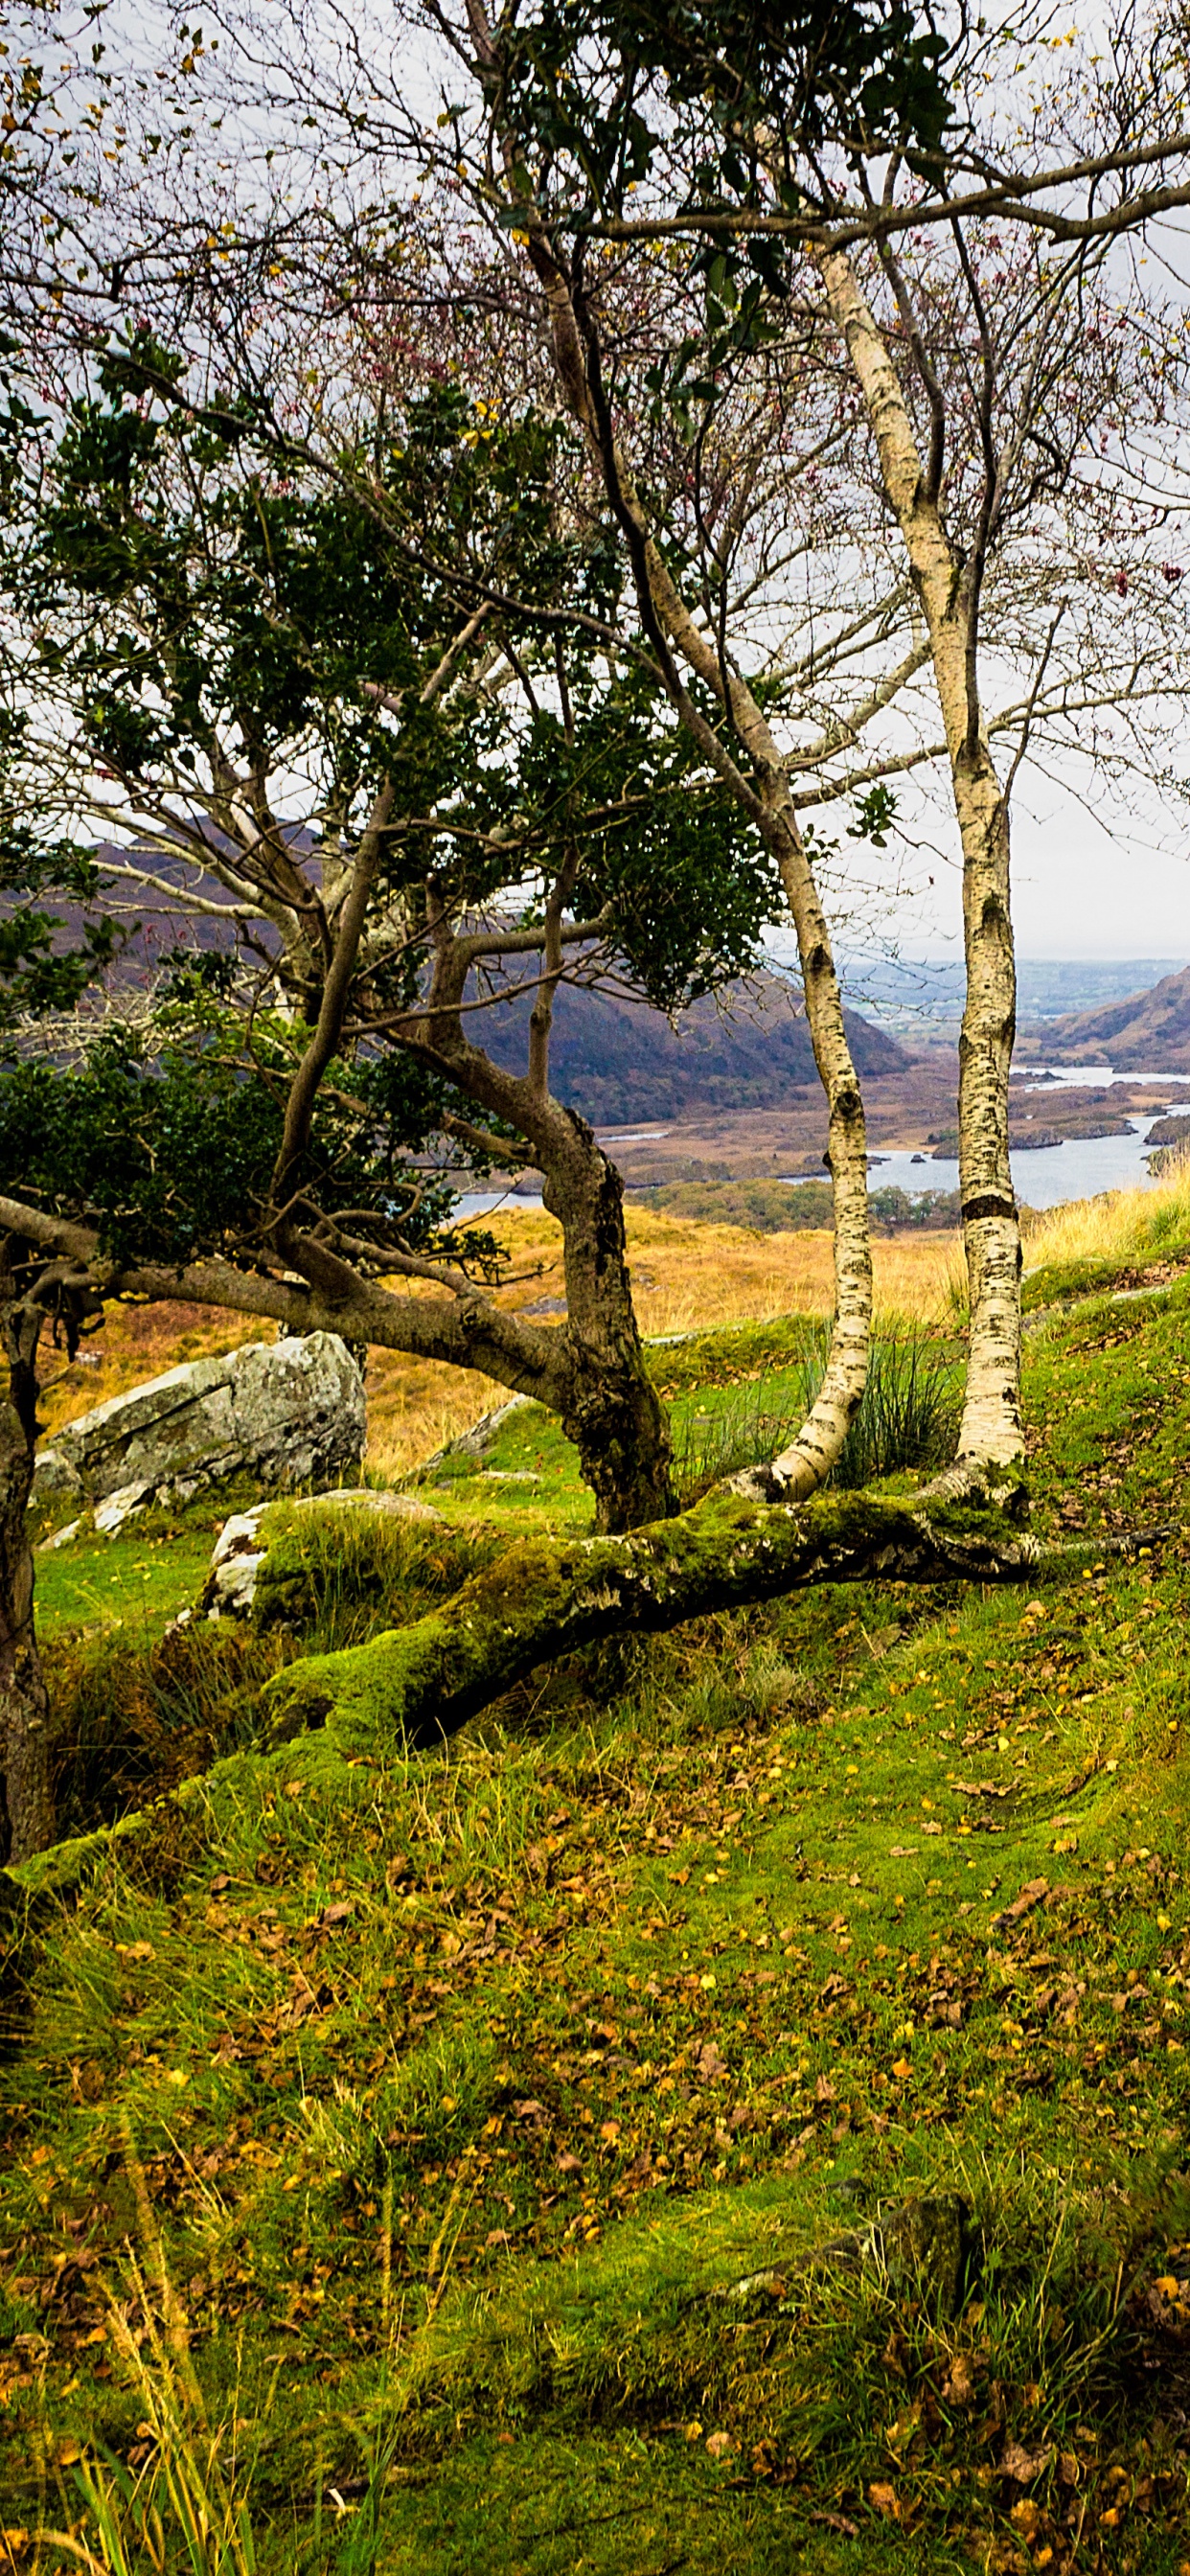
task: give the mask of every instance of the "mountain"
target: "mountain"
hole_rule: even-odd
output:
[[[1058,1062],[1109,1062],[1113,1068],[1162,1072],[1190,1072],[1190,971],[1189,967],[1163,977],[1158,983],[1115,1004],[1058,1019],[1046,1025],[1043,1045],[1047,1056]]]
[[[791,1091],[817,1089],[818,1080],[808,1028],[797,989],[777,974],[762,974],[726,988],[717,1001],[701,1000],[683,1014],[675,1030],[660,1013],[622,996],[565,985],[558,992],[551,1049],[551,1089],[596,1126],[613,1127],[706,1114],[788,1108]],[[508,1070],[524,1070],[530,997],[523,995],[482,1015],[478,1036],[496,1062]],[[912,1060],[907,1048],[856,1013],[845,1012],[847,1034],[860,1079],[903,1072]]]

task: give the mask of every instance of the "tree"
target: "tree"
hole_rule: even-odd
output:
[[[810,488],[822,459],[842,474],[846,507],[865,489],[853,441],[855,405],[836,369],[823,368],[818,305],[791,291],[789,270],[776,271],[765,244],[770,226],[796,245],[801,274],[810,265],[898,225],[900,208],[885,216],[862,201],[835,226],[836,196],[817,168],[824,151],[869,147],[883,82],[894,127],[899,115],[917,158],[935,151],[939,125],[936,49],[918,53],[913,77],[925,105],[901,112],[892,56],[879,38],[879,15],[856,10],[844,23],[870,49],[862,60],[845,50],[823,81],[811,63],[799,128],[818,199],[788,205],[774,179],[770,138],[741,119],[738,102],[716,127],[713,197],[723,168],[730,184],[724,206],[708,204],[700,164],[677,225],[700,245],[695,262],[649,250],[648,295],[621,244],[670,240],[669,218],[652,207],[625,213],[634,157],[651,176],[651,156],[670,135],[664,111],[640,141],[631,125],[639,90],[621,82],[618,58],[600,61],[615,112],[601,135],[598,96],[576,128],[572,109],[583,90],[560,76],[559,124],[533,61],[525,78],[524,21],[491,28],[474,5],[465,28],[449,32],[475,78],[477,105],[464,134],[465,112],[449,102],[443,112],[442,200],[416,216],[408,197],[351,209],[344,225],[321,205],[300,249],[291,223],[284,258],[278,219],[258,220],[248,245],[230,222],[213,255],[184,267],[184,294],[221,322],[232,353],[217,400],[186,398],[176,408],[189,430],[226,438],[245,384],[257,380],[256,362],[243,357],[251,333],[260,333],[263,279],[288,268],[301,270],[308,306],[365,316],[353,354],[364,348],[386,385],[386,348],[413,317],[423,352],[427,334],[467,315],[487,360],[501,360],[485,379],[484,403],[502,420],[541,423],[545,410],[537,352],[546,353],[555,393],[551,435],[577,431],[579,451],[567,450],[579,526],[606,566],[610,533],[629,576],[636,629],[630,633],[616,592],[614,614],[601,602],[579,612],[533,571],[527,583],[521,531],[512,565],[468,549],[443,556],[436,529],[433,552],[412,544],[401,516],[399,474],[395,510],[388,451],[378,475],[371,447],[346,445],[350,469],[343,475],[339,409],[329,436],[294,436],[276,404],[262,448],[271,472],[308,469],[338,503],[349,490],[361,515],[442,585],[458,619],[437,635],[438,660],[419,670],[419,691],[427,688],[450,655],[449,681],[432,690],[436,724],[450,711],[506,707],[514,683],[538,733],[543,701],[534,682],[554,650],[556,693],[546,704],[555,743],[566,738],[565,699],[574,705],[575,632],[590,651],[592,689],[605,687],[604,656],[614,689],[626,693],[625,669],[648,699],[652,717],[666,701],[676,721],[667,736],[682,783],[725,793],[777,876],[796,920],[812,1035],[830,1104],[837,1226],[835,1331],[824,1389],[798,1440],[759,1480],[762,1491],[782,1497],[780,1507],[742,1505],[704,1515],[690,1532],[675,1523],[661,1555],[684,1563],[683,1582],[665,1586],[645,1624],[664,1625],[720,1598],[761,1596],[770,1583],[905,1564],[911,1571],[952,1562],[932,1509],[922,1543],[894,1540],[891,1521],[880,1510],[840,1538],[829,1503],[792,1527],[799,1502],[828,1471],[862,1391],[871,1310],[862,1104],[848,1052],[818,876],[816,843],[800,821],[807,805],[857,788],[931,755],[934,745],[921,739],[908,751],[853,752],[867,730],[913,681],[934,648],[931,635],[913,629],[911,586],[902,578],[866,594],[857,617],[836,606],[827,656],[756,652],[755,640],[779,595],[783,560],[773,548],[769,518],[764,573],[778,573],[759,606],[747,559],[758,523],[749,498],[757,461],[779,451],[787,490]],[[376,978],[401,947],[429,937],[434,906],[411,923],[407,884],[381,883],[380,856],[370,856],[361,877],[361,849],[388,851],[396,815],[413,834],[440,831],[441,813],[374,803],[391,778],[372,763],[373,804],[353,824],[357,837],[345,882],[343,923],[353,900],[361,924],[375,886],[387,907],[379,965],[366,951],[362,926],[349,958],[337,931],[324,967],[314,1032],[288,1096],[305,1102],[274,1167],[268,1223],[278,1256],[294,1243],[296,1197],[280,1189],[296,1175],[289,1144],[309,1159],[314,1141],[313,1104],[323,1087],[331,1104],[339,1044],[364,1049],[381,1035],[459,1088],[474,1074],[469,1047],[443,1041],[443,1023],[457,1030],[468,1007],[465,969],[481,956],[517,953],[503,944],[524,934],[500,928],[497,945],[463,957],[471,916],[443,921],[435,971],[449,952],[451,972],[414,1005],[408,993],[382,997],[383,1015],[336,1018],[326,995]],[[627,1619],[626,1594],[612,1582],[613,1562],[580,1558],[528,1571],[550,1594],[519,1644],[536,1657],[577,1636],[576,1619],[611,1614]],[[239,875],[235,899],[244,909],[244,863],[269,846],[279,867],[295,867],[295,849],[280,827],[274,798],[264,820],[253,814],[247,841],[227,800],[201,852],[213,875]],[[101,1239],[58,1208],[48,1215],[25,1202],[16,1212],[28,1243],[82,1263],[93,1282],[104,1257]],[[344,1296],[340,1250],[319,1228],[336,1226],[336,1211],[317,1207],[318,1224],[299,1235],[310,1284],[303,1311],[313,1320],[316,1292]],[[555,895],[552,948],[546,921],[528,924],[530,950],[542,959],[541,993],[558,973],[567,920],[561,863],[542,887],[544,912]],[[260,972],[298,996],[296,1025],[309,1026],[298,923],[288,937],[262,905],[281,948],[280,963],[268,951]],[[984,1572],[1024,1567],[992,1517],[971,1539],[968,1562]],[[273,1312],[276,1277],[247,1281],[243,1269],[225,1301]],[[647,1587],[659,1544],[653,1531],[614,1566],[643,1565]],[[462,243],[452,232],[461,169],[475,220]],[[111,1272],[124,1287],[146,1285],[159,1294],[164,1271],[145,1266]],[[863,134],[837,136],[838,101],[859,98]],[[186,1294],[209,1294],[210,1256],[185,1270]],[[161,402],[170,391],[168,370],[155,362],[141,382]],[[474,1675],[463,1696],[475,1706],[474,1690],[497,1686],[506,1661],[495,1655],[488,1680]],[[837,121],[811,133],[806,98],[821,98]],[[375,127],[348,102],[344,119],[371,149]],[[493,693],[485,654],[494,646],[511,676]],[[1016,717],[1031,724],[1039,711],[1036,674]],[[742,131],[748,143],[741,180],[733,177],[727,163]],[[222,259],[234,263],[238,243],[242,284],[229,294]],[[732,1568],[746,1560],[752,1592],[732,1592]],[[741,462],[740,424],[760,419],[761,427]],[[829,694],[842,670],[853,683],[842,707]],[[753,276],[721,248],[742,240]],[[523,786],[518,736],[515,798],[518,833]],[[291,322],[300,300],[287,273],[285,307]],[[542,848],[537,823],[517,853]],[[499,1115],[489,1096],[471,1090],[488,1117]],[[760,211],[747,198],[759,186],[771,194]],[[360,381],[344,360],[350,404]],[[479,423],[465,435],[472,445],[488,442]],[[124,755],[123,786],[141,776]],[[250,399],[247,416],[260,436],[261,414]],[[584,926],[602,937],[606,921],[596,914]],[[1014,1488],[979,1486],[994,1502]],[[366,711],[374,727],[381,701],[369,696]],[[826,672],[827,707],[812,693]],[[559,634],[571,659],[555,668]],[[460,909],[475,900],[471,884],[456,897]],[[776,1540],[793,1529],[793,1558]],[[357,1261],[360,1252],[338,1227],[340,1242]],[[184,216],[170,238],[176,246],[190,219]],[[531,299],[520,282],[526,269],[535,285]],[[455,1712],[462,1706],[451,1684],[445,1694]],[[424,160],[426,140],[406,134]],[[275,899],[283,889],[276,877],[265,890]],[[787,1514],[784,1522],[764,1518],[775,1507]],[[393,696],[369,669],[364,679]],[[859,88],[846,76],[859,62]],[[273,573],[255,575],[268,592]],[[367,1337],[389,1339],[387,1324]],[[274,495],[267,489],[266,533]],[[487,855],[495,836],[485,822]],[[705,95],[692,81],[690,99]],[[810,711],[819,719],[809,739]]]
[[[487,146],[472,144],[475,188],[517,232],[545,292],[563,395],[603,452],[607,483],[656,618],[683,647],[672,603],[647,560],[646,522],[602,386],[606,363],[588,277],[601,252],[684,243],[707,288],[707,330],[698,348],[674,353],[669,386],[709,404],[736,348],[793,305],[812,315],[817,278],[855,374],[873,433],[884,496],[900,530],[929,640],[962,849],[967,995],[960,1052],[960,1165],[972,1319],[960,1454],[1006,1460],[1021,1454],[1019,1243],[1008,1150],[1008,1080],[1015,1026],[1008,792],[994,761],[982,682],[990,562],[1045,501],[1082,499],[1086,529],[1103,514],[1076,465],[1093,429],[1119,430],[1122,368],[1109,323],[1108,246],[1190,197],[1176,30],[1120,32],[1106,77],[1080,62],[1077,82],[1030,99],[1034,143],[1026,172],[990,97],[1047,59],[1045,31],[1031,21],[1000,36],[960,19],[948,44],[915,9],[772,12],[764,5],[661,12],[612,0],[579,18],[553,0],[498,22],[469,0],[464,20],[426,9],[484,96]],[[1055,583],[1036,605],[1021,745],[1046,711],[1039,703],[1064,607]],[[1145,392],[1151,414],[1164,398],[1151,373]],[[1131,696],[1137,675],[1124,668],[1113,688]],[[725,673],[720,698],[741,725]]]
[[[560,1411],[610,1529],[673,1509],[666,1416],[643,1364],[625,1255],[620,1182],[585,1123],[549,1094],[552,1001],[563,974],[608,960],[665,1007],[746,966],[780,890],[638,669],[608,659],[557,599],[600,601],[604,570],[555,527],[554,434],[534,418],[477,434],[474,407],[452,388],[408,406],[389,461],[387,532],[352,494],[263,470],[242,427],[146,399],[160,351],[106,363],[52,437],[23,407],[10,412],[10,553],[5,777],[10,1061],[0,1092],[11,1370],[10,1519],[18,1530],[31,1475],[37,1332],[68,1282],[70,1320],[105,1294],[196,1299],[479,1367]],[[449,1218],[451,1171],[512,1161],[536,1168],[563,1230],[569,1313],[561,1331],[524,1321],[493,1301],[494,1245]],[[156,897],[217,944],[177,955],[154,991],[112,1024],[63,1009],[112,952],[120,909]],[[422,536],[462,531],[471,563],[512,544],[529,608],[518,627],[473,608],[396,539],[397,505]],[[503,1071],[473,1033],[526,968],[534,995],[524,1073]],[[26,1727],[41,1729],[44,1700],[30,1637],[31,1564],[13,1536],[9,1587],[12,1633],[26,1639]],[[30,894],[54,884],[106,914],[63,954]],[[15,1849],[43,1833],[43,1801],[26,1802],[16,1756],[8,1763]],[[124,836],[101,870],[76,835],[84,824]]]

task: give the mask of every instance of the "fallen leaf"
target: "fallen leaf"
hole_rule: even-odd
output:
[[[897,2521],[901,2520],[901,2506],[895,2490],[889,2483],[872,2482],[868,2489],[869,2500],[874,2509],[885,2518]]]
[[[820,2074],[816,2079],[815,2098],[820,2103],[832,2103],[836,2101],[837,2097],[836,2089],[824,2075]]]
[[[567,2151],[562,2151],[556,2159],[557,2170],[564,2174],[580,2174],[582,2169],[579,2159]]]
[[[952,2362],[948,2376],[943,2386],[942,2395],[947,2402],[956,2408],[964,2409],[971,2404],[975,2393],[975,2386],[968,2358],[961,2354],[956,2354]]]
[[[701,2081],[705,2083],[719,2079],[727,2074],[728,2069],[716,2042],[709,2040],[703,2044],[696,2062],[696,2071]]]
[[[999,1929],[1016,1922],[1043,1901],[1050,1892],[1048,1879],[1041,1877],[1027,1884],[1015,1900],[993,1918],[991,1929]]]
[[[715,2461],[723,2459],[731,2454],[735,2447],[731,2437],[726,2431],[719,2431],[708,2437],[705,2445],[708,2455]]]
[[[1000,2473],[1023,2484],[1032,2482],[1046,2471],[1054,2458],[1054,2449],[1051,2444],[1039,2452],[1030,2452],[1014,2438],[1010,2437],[1005,2445],[1000,2464]]]

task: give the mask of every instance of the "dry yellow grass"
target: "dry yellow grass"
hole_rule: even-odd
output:
[[[627,1227],[636,1308],[643,1334],[652,1336],[799,1312],[828,1314],[832,1301],[832,1238],[826,1231],[766,1235],[727,1225],[712,1225],[629,1208]],[[467,1428],[505,1393],[485,1379],[376,1352],[369,1364],[370,1461],[384,1473],[397,1475],[446,1439]],[[879,1241],[873,1248],[877,1308],[931,1321],[942,1313],[954,1237],[947,1233]],[[561,1232],[545,1211],[511,1207],[492,1224],[522,1278],[502,1294],[502,1302],[520,1310],[562,1299]]]
[[[765,1235],[732,1226],[702,1224],[633,1208],[628,1215],[628,1236],[638,1314],[646,1336],[800,1312],[829,1313],[832,1298],[831,1237],[826,1231]],[[212,1308],[110,1307],[103,1331],[86,1349],[101,1365],[79,1360],[47,1392],[40,1411],[49,1432],[181,1361],[272,1337],[274,1328]],[[369,1465],[394,1477],[471,1424],[507,1392],[484,1376],[376,1350],[368,1363]],[[931,1320],[942,1311],[955,1238],[947,1233],[882,1240],[873,1247],[877,1308]],[[561,1230],[544,1211],[511,1206],[492,1226],[509,1254],[513,1275],[499,1301],[515,1309],[562,1301]]]
[[[1069,1202],[1035,1217],[1026,1231],[1025,1254],[1028,1269],[1085,1260],[1117,1260],[1122,1263],[1158,1258],[1165,1245],[1190,1232],[1190,1156],[1183,1149],[1153,1186],[1107,1193],[1090,1199]]]

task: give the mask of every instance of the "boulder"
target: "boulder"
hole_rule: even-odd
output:
[[[32,1497],[34,1508],[62,1503],[95,1508],[96,1526],[111,1532],[151,1501],[177,1505],[210,1486],[247,1474],[267,1492],[282,1492],[338,1478],[361,1459],[367,1425],[363,1378],[344,1342],[334,1334],[317,1332],[188,1362],[100,1406],[59,1432],[37,1461]]]
[[[276,1562],[285,1542],[300,1536],[300,1525],[320,1512],[346,1509],[441,1528],[446,1526],[443,1515],[425,1502],[403,1494],[363,1488],[333,1490],[304,1500],[296,1510],[263,1504],[229,1517],[218,1537],[197,1611],[212,1621],[222,1617],[283,1616],[294,1605],[288,1596],[295,1583],[300,1587],[300,1566],[291,1562],[293,1550],[286,1548],[284,1568]],[[258,1588],[269,1593],[268,1603],[257,1605]]]

